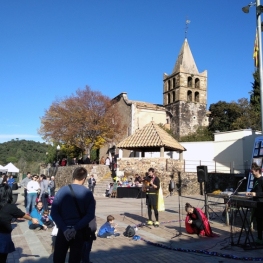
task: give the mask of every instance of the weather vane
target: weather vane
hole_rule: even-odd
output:
[[[188,26],[190,22],[190,20],[186,19],[185,30],[185,39],[187,39]]]

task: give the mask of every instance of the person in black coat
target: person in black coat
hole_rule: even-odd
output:
[[[246,193],[247,196],[253,196],[253,200],[258,202],[257,207],[254,211],[253,217],[255,217],[257,222],[257,226],[258,238],[257,242],[261,244],[263,244],[262,236],[263,226],[263,185],[262,168],[253,163],[252,165],[251,172],[254,176],[253,187],[251,191]]]

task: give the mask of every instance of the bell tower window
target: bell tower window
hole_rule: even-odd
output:
[[[195,88],[199,89],[200,87],[200,81],[197,77],[195,80]]]
[[[195,102],[199,102],[199,92],[195,92]]]
[[[175,78],[173,78],[173,89],[175,89]]]
[[[192,87],[192,77],[188,77],[187,82],[187,87]]]
[[[171,88],[171,84],[169,79],[168,82],[168,92]]]
[[[187,93],[187,100],[188,102],[192,102],[192,91],[189,90]]]
[[[170,98],[171,100],[170,95],[170,94],[168,92],[168,104],[172,103],[171,102]]]
[[[175,91],[173,91],[172,96],[172,100],[174,103],[176,98],[175,97]]]

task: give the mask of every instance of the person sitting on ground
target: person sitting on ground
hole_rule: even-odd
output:
[[[106,197],[111,197],[113,189],[113,183],[110,183],[109,186],[108,196]]]
[[[42,221],[44,225],[48,227],[46,228],[50,228],[54,227],[54,223],[52,219],[49,214],[49,210],[44,210],[42,214],[41,221],[41,223]]]
[[[135,174],[135,178],[134,181],[135,183],[140,181],[139,175],[137,174]]]
[[[98,233],[98,237],[105,238],[112,236],[119,236],[120,234],[116,232],[117,230],[116,231],[117,224],[114,225],[114,219],[115,219],[112,215],[108,215],[107,218],[107,222],[103,224],[100,228]]]
[[[185,205],[185,210],[187,213],[186,219],[185,220],[185,224],[187,233],[192,234],[196,234],[199,236],[206,236],[211,237],[218,236],[214,234],[213,233],[210,226],[210,225],[206,216],[202,211],[201,209],[193,207],[191,204],[187,203]]]
[[[34,230],[46,230],[47,228],[47,227],[43,222],[41,219],[42,219],[43,211],[43,203],[40,201],[38,201],[35,207],[30,214],[30,215],[32,218],[36,218],[38,220],[38,224],[33,224],[32,221],[28,221],[29,229]]]
[[[110,194],[109,193],[111,186],[111,184],[107,184],[109,185],[106,185],[105,193],[105,197],[109,197]]]

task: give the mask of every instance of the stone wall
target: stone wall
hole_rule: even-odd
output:
[[[170,158],[123,158],[118,160],[118,167],[119,171],[123,172],[124,175],[129,178],[134,178],[135,174],[139,174],[143,178],[150,167],[155,168],[155,174],[160,178],[163,191],[164,195],[169,195],[169,184],[172,177],[174,177],[175,183],[179,183],[178,178],[178,174],[182,175],[181,171],[183,170],[183,166],[184,162],[179,160],[175,160]],[[184,181],[184,177],[182,181]]]
[[[45,172],[46,175],[51,175],[49,176],[55,175],[55,180],[57,188],[57,189],[65,185],[72,183],[72,176],[73,172],[77,167],[81,166],[87,169],[89,175],[93,174],[98,184],[103,178],[111,175],[111,171],[107,165],[98,165],[90,164],[88,165],[78,165],[66,166],[55,168],[54,167],[50,168],[50,170]]]
[[[154,168],[156,175],[160,178],[164,196],[169,195],[169,183],[172,178],[177,186],[181,185],[181,189],[178,191],[180,195],[188,196],[200,194],[201,190],[200,185],[197,180],[197,175],[195,172],[191,173],[184,172],[184,161],[176,160],[169,158],[123,158],[118,160],[118,167],[119,173],[124,175],[129,178],[134,178],[135,174],[139,174],[143,178],[150,167]],[[208,175],[207,192],[209,193],[219,189],[219,190],[223,191],[229,188],[235,189],[239,180],[243,178],[244,175],[215,173],[209,173]],[[49,172],[41,171],[47,175],[55,175],[55,180],[58,188],[59,188],[72,182],[72,173],[77,166],[73,165],[74,166],[69,166],[54,168],[50,168]],[[89,174],[93,174],[98,183],[104,178],[110,176],[111,172],[108,166],[104,165],[95,165],[92,164],[88,165],[80,165],[87,169]],[[246,191],[246,181],[244,181],[238,191]],[[176,190],[173,191],[177,194]]]
[[[207,118],[206,115],[207,111],[206,110],[206,105],[204,104],[193,102],[177,101],[179,102],[176,102],[166,106],[167,110],[174,116],[171,119],[171,131],[172,129],[174,135],[178,137],[184,136],[194,132],[196,131],[197,127],[202,126],[207,126],[208,124]]]
[[[176,184],[181,185],[181,190],[180,188],[179,194],[188,196],[200,194],[201,193],[201,189],[200,185],[197,180],[197,176],[196,172],[184,172],[184,162],[179,160],[175,160],[170,158],[123,158],[118,160],[118,165],[119,171],[129,178],[134,178],[134,174],[138,174],[143,178],[150,167],[154,168],[157,176],[160,178],[163,191],[165,196],[169,195],[169,183],[172,178]],[[232,174],[212,173],[208,175],[209,180],[207,184],[207,192],[212,192],[218,189],[222,191],[226,190],[227,188],[231,188],[235,189],[239,180],[244,176],[240,174]],[[243,183],[239,191],[246,191],[246,182]],[[177,192],[176,190],[173,191]]]

